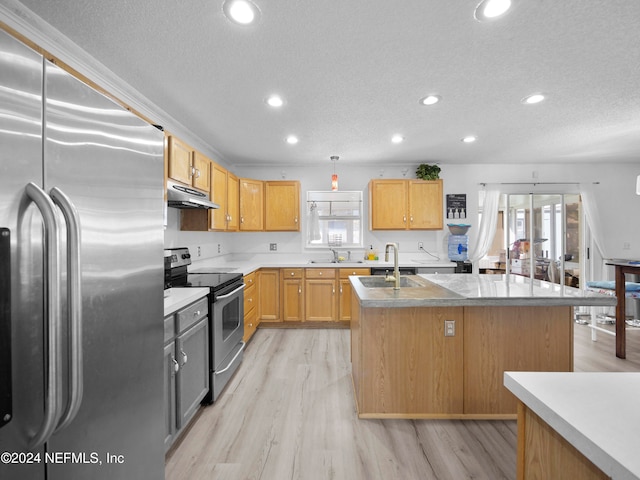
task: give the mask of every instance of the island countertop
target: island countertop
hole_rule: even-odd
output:
[[[384,288],[367,288],[360,282],[359,277],[353,276],[349,278],[354,291],[363,307],[401,308],[406,307],[449,306],[614,306],[617,298],[571,287],[514,275],[456,274],[423,274],[409,277],[419,283],[421,287],[401,287],[399,291],[392,289],[393,283]]]

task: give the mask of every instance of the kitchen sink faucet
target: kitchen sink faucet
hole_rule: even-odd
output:
[[[394,291],[400,289],[400,278],[398,256],[398,243],[387,243],[385,246],[385,261],[388,262],[389,260],[389,249],[391,246],[394,250],[394,273],[393,277],[395,281]]]

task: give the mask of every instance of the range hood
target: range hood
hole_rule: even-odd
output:
[[[221,206],[210,201],[207,194],[201,191],[176,183],[171,180],[167,180],[167,203],[169,207],[185,209],[217,209]]]

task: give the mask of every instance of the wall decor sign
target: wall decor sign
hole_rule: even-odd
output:
[[[454,220],[457,219],[467,219],[467,213],[466,194],[446,194],[446,218]]]

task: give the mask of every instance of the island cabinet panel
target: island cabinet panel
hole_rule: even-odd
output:
[[[517,480],[544,479],[559,478],[558,475],[567,478],[586,480],[602,480],[611,478],[602,471],[543,420],[521,402],[518,404],[518,443]]]
[[[463,307],[443,307],[439,308],[371,308],[355,313],[352,318],[354,383],[356,390],[359,417],[365,418],[369,415],[378,418],[401,418],[406,417],[459,415],[463,413]],[[454,320],[456,327],[455,335],[445,337],[445,320]]]
[[[465,307],[464,320],[464,411],[468,414],[515,414],[517,409],[517,398],[503,386],[503,371],[573,371],[573,332],[572,307],[567,306],[553,307],[514,307]]]

